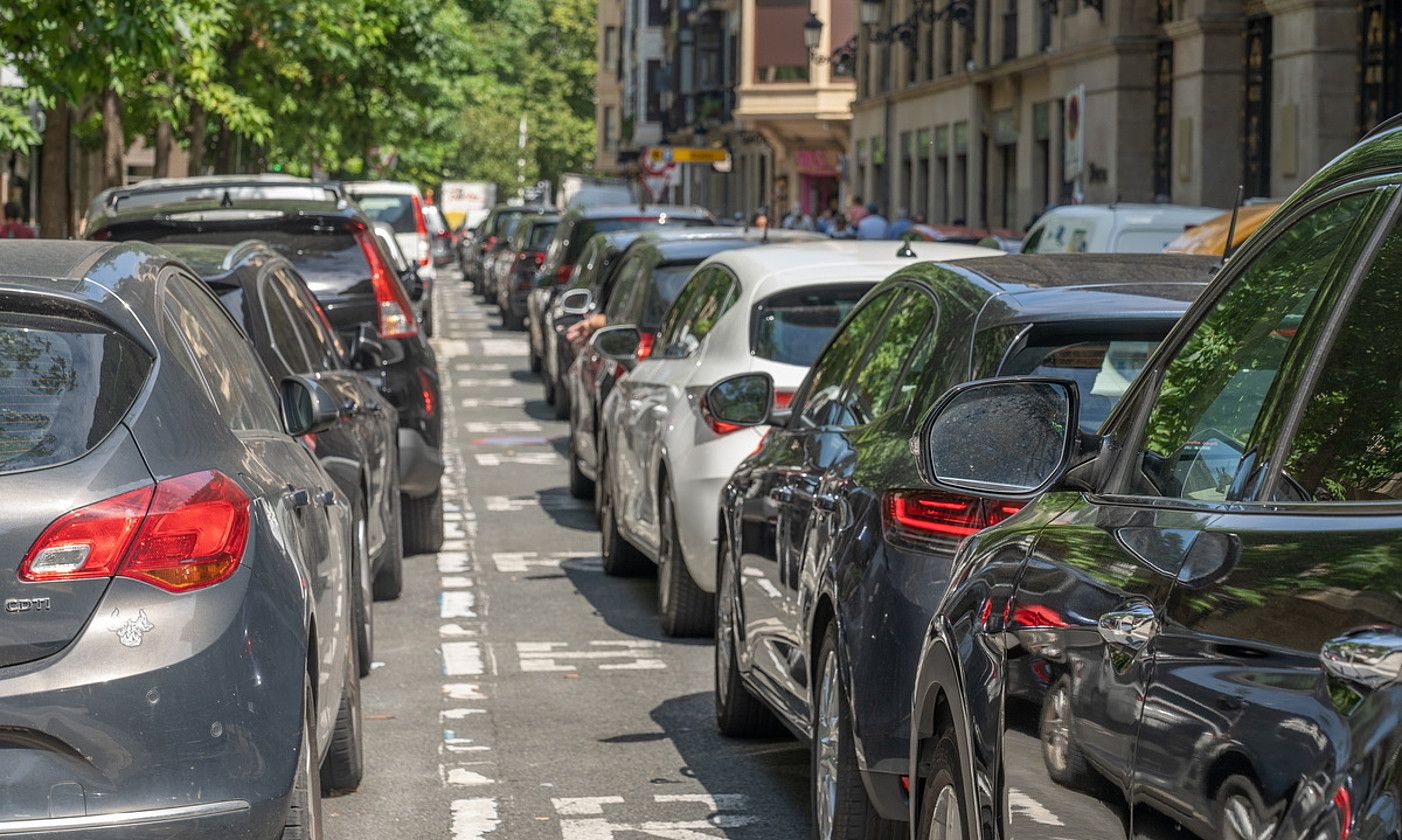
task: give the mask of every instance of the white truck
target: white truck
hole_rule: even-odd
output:
[[[497,185],[489,182],[453,181],[445,181],[442,185],[439,205],[450,228],[456,230],[463,226],[464,220],[468,229],[474,228],[485,218],[496,203]]]
[[[564,210],[579,206],[593,206],[611,204],[629,204],[636,200],[636,194],[631,183],[625,179],[565,173],[559,177],[559,186],[556,196],[556,203],[559,209]]]

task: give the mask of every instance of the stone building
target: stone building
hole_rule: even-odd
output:
[[[1240,183],[1248,196],[1283,196],[1379,120],[1402,109],[1402,0],[883,0],[865,0],[857,46],[857,96],[853,106],[851,171],[854,191],[883,205],[883,211],[922,213],[931,220],[1020,229],[1049,203],[1168,200],[1178,204],[1229,206]]]

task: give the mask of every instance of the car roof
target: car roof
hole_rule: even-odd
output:
[[[1357,143],[1323,166],[1286,200],[1279,210],[1281,217],[1289,215],[1293,208],[1319,194],[1340,184],[1367,177],[1383,177],[1394,183],[1402,179],[1402,119],[1392,118],[1376,127]]]
[[[805,241],[827,241],[822,237],[804,232],[788,231],[771,231],[767,237],[764,230],[727,227],[717,228],[681,228],[673,230],[650,230],[639,233],[628,250],[652,249],[657,252],[662,262],[698,262],[721,251],[754,246],[774,246]]]
[[[0,240],[0,284],[11,286],[36,287],[32,281],[39,281],[41,287],[52,287],[54,280],[82,280],[88,271],[100,257],[118,246],[112,243],[77,240],[17,240]]]
[[[822,239],[817,241],[772,244],[768,247],[752,249],[723,256],[725,264],[740,275],[765,276],[779,274],[802,273],[812,274],[839,270],[851,276],[885,276],[918,260],[997,257],[1002,252],[971,245],[913,241],[909,244],[915,258],[896,256],[903,244],[893,241],[840,240]]]
[[[633,203],[631,204],[613,204],[571,208],[566,213],[582,219],[595,219],[634,216],[674,216],[687,219],[699,219],[710,218],[711,214],[703,208],[695,206],[665,205]]]

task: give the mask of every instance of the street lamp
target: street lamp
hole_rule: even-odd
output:
[[[817,64],[832,64],[836,75],[849,75],[855,60],[857,40],[855,35],[847,42],[837,47],[830,56],[818,52],[824,23],[815,13],[811,13],[803,25],[803,36],[810,62]]]
[[[860,20],[863,25],[870,26],[876,25],[879,21],[881,16],[883,4],[882,0],[861,0],[860,11]]]
[[[809,52],[812,53],[818,49],[824,24],[815,12],[811,12],[803,25],[803,34],[804,42]]]

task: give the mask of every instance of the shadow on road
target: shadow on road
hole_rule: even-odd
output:
[[[556,421],[553,408],[542,399],[534,399],[526,401],[523,407],[524,413],[532,419],[543,421]]]
[[[711,639],[679,639],[667,637],[662,634],[657,611],[656,574],[625,578],[608,576],[603,573],[598,560],[586,561],[567,561],[561,565],[578,592],[586,598],[596,613],[612,628],[633,637],[670,644],[693,646],[711,645]]]
[[[586,502],[573,498],[566,487],[554,487],[535,491],[541,508],[558,526],[577,531],[593,531],[597,528],[592,507]]]

